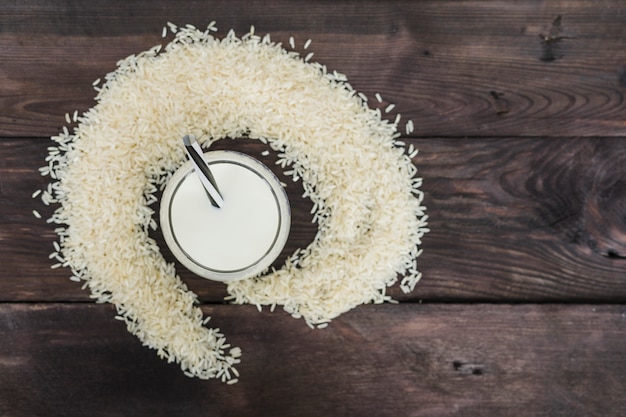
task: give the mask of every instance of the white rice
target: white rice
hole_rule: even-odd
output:
[[[414,124],[412,120],[408,120],[406,124],[406,134],[408,135],[412,133],[413,133],[414,129]]]
[[[107,75],[103,86],[95,87],[97,105],[76,119],[80,121],[71,134],[67,128],[51,139],[58,143],[41,172],[54,180],[42,194],[48,203],[61,203],[48,222],[64,225],[55,229],[59,237],[54,258],[72,270],[72,280],[82,280],[98,302],[111,302],[117,307],[117,318],[125,323],[128,330],[165,360],[178,363],[186,375],[235,383],[239,374],[233,366],[240,362],[241,349],[230,347],[218,329],[204,326],[208,320],[197,306],[197,296],[187,288],[161,254],[156,242],[148,236],[148,230],[155,225],[149,204],[155,200],[154,194],[186,159],[180,137],[193,133],[206,149],[219,139],[245,137],[261,140],[278,153],[280,167],[288,167],[293,179],[301,179],[305,197],[312,199],[318,231],[311,245],[297,250],[280,269],[255,278],[228,284],[229,297],[234,303],[273,307],[280,305],[295,318],[304,318],[308,326],[322,328],[337,316],[361,304],[392,301],[385,291],[402,276],[400,287],[410,292],[421,276],[416,263],[423,234],[428,231],[416,169],[400,142],[396,124],[382,119],[350,85],[317,63],[308,63],[311,52],[304,59],[252,31],[239,39],[231,30],[224,39],[213,38],[214,22],[205,30],[166,24],[175,37],[160,53],[160,46],[119,61],[117,70]]]

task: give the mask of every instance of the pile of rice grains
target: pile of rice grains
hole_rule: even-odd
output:
[[[281,269],[228,285],[229,301],[273,308],[279,304],[295,318],[303,318],[310,327],[326,327],[331,319],[363,303],[394,302],[384,291],[399,280],[402,290],[409,293],[421,277],[416,263],[423,234],[428,231],[420,186],[412,160],[418,151],[398,140],[399,114],[393,123],[382,119],[382,111],[368,108],[366,96],[350,87],[345,75],[331,71],[294,51],[294,39],[290,38],[291,51],[251,31],[240,38],[231,31],[222,40],[213,36],[214,23],[204,30],[167,24],[175,38],[161,51],[161,45],[118,62],[118,68],[95,83],[97,105],[81,115],[65,116],[76,124],[72,134],[66,127],[54,140],[41,175],[51,176],[51,183],[39,195],[45,204],[59,204],[48,223],[58,224],[53,267],[70,267],[75,281],[83,282],[97,302],[115,304],[118,319],[124,321],[129,331],[169,362],[177,362],[188,376],[236,383],[238,374],[234,366],[240,362],[241,350],[228,344],[219,329],[208,328],[195,296],[176,274],[173,264],[166,262],[148,231],[157,227],[150,205],[156,201],[155,193],[186,159],[180,137],[193,133],[206,149],[218,139],[246,137],[256,139],[278,152],[278,163],[294,181],[301,180],[305,197],[311,199],[318,232],[310,246],[296,250]],[[413,130],[412,122],[407,123],[407,134]],[[391,104],[384,111],[394,110]]]

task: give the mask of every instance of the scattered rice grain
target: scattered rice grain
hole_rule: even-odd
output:
[[[414,129],[414,125],[412,120],[408,120],[406,124],[406,134],[410,134],[413,133]]]

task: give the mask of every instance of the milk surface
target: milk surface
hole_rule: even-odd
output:
[[[196,173],[192,170],[179,184],[172,197],[169,215],[173,236],[183,252],[195,263],[204,268],[220,272],[228,272],[242,270],[256,263],[266,255],[274,245],[278,236],[280,225],[280,210],[277,197],[267,182],[254,169],[236,162],[221,161],[210,164],[212,174],[224,199],[223,208],[217,208],[212,205]]]

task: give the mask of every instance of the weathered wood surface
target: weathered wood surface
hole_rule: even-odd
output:
[[[47,416],[181,415],[206,416],[448,416],[619,417],[626,411],[626,310],[623,306],[507,305],[474,305],[470,315],[464,305],[433,305],[367,306],[346,314],[322,330],[313,330],[284,313],[258,313],[254,307],[216,306],[202,308],[213,318],[211,322],[229,335],[229,342],[242,348],[245,357],[239,366],[240,382],[233,386],[185,378],[176,365],[163,362],[126,332],[124,324],[112,319],[116,311],[109,305],[0,305],[0,415],[16,417]]]
[[[626,57],[626,3],[619,0],[511,1],[294,1],[248,2],[237,0],[204,2],[152,0],[93,2],[0,0],[0,341],[0,416],[211,415],[344,416],[623,416],[626,412]],[[46,155],[47,139],[66,125],[64,114],[93,106],[92,81],[115,69],[117,60],[163,42],[160,31],[167,21],[201,27],[216,19],[222,37],[230,27],[241,35],[251,27],[286,45],[293,35],[299,52],[310,37],[315,59],[347,75],[353,87],[369,96],[372,107],[396,103],[396,110],[415,122],[416,132],[407,140],[421,150],[415,161],[422,177],[431,228],[418,264],[425,276],[412,294],[389,291],[403,304],[360,307],[333,321],[327,329],[314,331],[280,311],[258,313],[254,307],[223,305],[224,287],[178,270],[232,344],[243,348],[242,380],[235,386],[190,379],[145,348],[115,319],[112,305],[95,305],[65,269],[49,269],[54,227],[31,215],[34,208],[47,217],[52,211],[30,195],[47,183],[37,172]],[[285,253],[309,243],[315,232],[309,216],[310,202],[300,199],[300,185],[287,181],[294,214],[294,228]],[[263,145],[242,140],[216,145],[241,150],[262,159]],[[165,257],[173,259],[157,233]],[[377,91],[385,98],[382,104],[373,99]]]
[[[348,75],[352,85],[372,98],[379,91],[386,101],[397,103],[403,115],[414,120],[418,136],[626,136],[626,100],[626,7],[621,0],[582,1],[369,1],[357,2],[293,1],[251,2],[243,1],[198,2],[189,0],[173,2],[145,0],[140,1],[80,2],[31,0],[27,1],[3,1],[0,13],[0,136],[49,136],[59,131],[65,112],[83,111],[93,105],[92,81],[113,70],[119,59],[170,39],[161,39],[161,30],[167,21],[204,27],[209,21],[216,20],[223,36],[231,28],[241,35],[254,24],[259,34],[271,33],[272,39],[288,44],[289,35],[296,37],[299,52],[307,39],[313,39],[314,59]]]
[[[543,301],[626,302],[626,139],[475,139],[420,139],[410,140],[421,150],[415,161],[423,178],[431,231],[424,241],[424,254],[419,260],[424,277],[413,294],[403,295],[396,287],[391,293],[400,300],[451,301]],[[0,272],[0,301],[88,300],[88,295],[78,289],[79,285],[69,280],[69,270],[48,268],[55,262],[48,259],[54,237],[54,227],[32,216],[33,207],[47,217],[52,209],[31,198],[32,191],[47,184],[36,171],[46,153],[47,141],[19,139],[4,142],[0,150],[2,189],[0,196],[0,247],[4,267]],[[283,256],[312,242],[316,229],[310,222],[310,201],[301,197],[302,187],[285,178],[293,208],[293,230]],[[195,277],[180,266],[177,270],[203,301],[220,301],[225,295],[223,286]],[[265,161],[280,175],[270,157],[260,155],[267,148],[260,143],[228,141],[215,146],[243,151]],[[154,233],[166,258],[174,261],[159,233]]]

